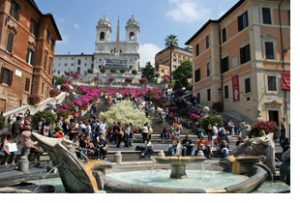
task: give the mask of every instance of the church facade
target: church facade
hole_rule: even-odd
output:
[[[139,52],[139,39],[140,27],[139,23],[133,15],[127,22],[125,27],[126,37],[124,41],[120,41],[120,24],[118,19],[115,40],[112,40],[112,26],[111,22],[107,16],[103,16],[98,22],[96,29],[96,33],[95,52],[92,54],[82,54],[76,55],[72,54],[60,55],[55,55],[55,67],[54,74],[58,76],[63,75],[67,72],[80,72],[82,78],[94,78],[97,76],[103,82],[113,81],[120,83],[124,82],[127,77],[137,81],[141,78],[141,72],[139,66],[140,55]]]

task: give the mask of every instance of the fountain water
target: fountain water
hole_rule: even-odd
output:
[[[85,165],[80,162],[72,149],[72,145],[67,143],[63,145],[61,140],[46,138],[33,132],[33,136],[40,141],[45,150],[47,150],[52,161],[57,164],[61,164],[58,168],[62,181],[67,192],[96,192],[100,189],[104,189],[108,192],[159,193],[201,193],[206,192],[210,193],[239,192],[251,192],[261,184],[268,177],[267,173],[264,169],[252,162],[243,168],[243,163],[239,166],[243,169],[243,173],[233,174],[230,172],[232,162],[226,161],[227,166],[225,167],[218,161],[214,162],[215,168],[208,168],[206,165],[205,158],[200,156],[188,157],[183,156],[179,153],[173,157],[168,157],[160,156],[155,158],[157,164],[153,164],[151,171],[149,168],[142,170],[137,170],[133,164],[131,168],[122,164],[117,164],[113,173],[106,173],[104,169],[108,168],[108,164],[96,161],[88,161]],[[196,165],[197,161],[203,164],[190,170],[186,170],[186,165],[192,163]],[[161,164],[166,164],[171,165],[171,170],[161,170]],[[204,165],[208,170],[198,170],[200,166],[203,169]],[[211,180],[207,182],[207,176]],[[246,156],[243,161],[247,160]]]

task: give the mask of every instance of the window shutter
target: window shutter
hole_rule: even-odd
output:
[[[1,69],[0,82],[0,84],[3,83],[4,75],[4,71],[2,67]]]
[[[9,76],[8,85],[11,86],[12,84],[13,75],[13,71],[9,71]]]

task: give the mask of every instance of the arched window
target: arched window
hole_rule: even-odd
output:
[[[100,41],[103,41],[105,38],[105,32],[101,32],[100,35]]]
[[[129,37],[130,40],[134,40],[135,38],[135,33],[134,32],[130,32]]]

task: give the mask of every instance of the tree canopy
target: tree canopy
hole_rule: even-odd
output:
[[[115,122],[128,123],[132,123],[135,129],[136,128],[142,128],[145,122],[151,123],[151,119],[147,118],[144,112],[134,108],[132,102],[127,100],[124,100],[110,107],[108,111],[99,113],[99,117],[101,120],[104,119],[107,121],[108,125],[112,125]]]
[[[172,49],[176,47],[178,47],[178,40],[176,35],[171,34],[167,36],[165,40],[165,46],[170,48]]]
[[[183,61],[180,66],[173,72],[173,76],[175,81],[175,85],[174,89],[180,89],[184,87],[187,89],[191,89],[192,85],[190,84],[188,80],[192,78],[192,62],[188,61]]]
[[[142,71],[142,77],[144,78],[148,78],[146,79],[150,82],[155,82],[155,70],[153,66],[152,66],[150,62],[147,62],[145,67]]]

